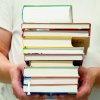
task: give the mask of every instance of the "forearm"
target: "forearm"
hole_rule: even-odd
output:
[[[100,68],[99,67],[97,68],[98,67],[94,68],[94,72],[96,72],[95,84],[93,85],[96,87],[100,87]]]
[[[10,63],[8,59],[0,52],[0,82],[9,83],[11,82],[10,75],[9,73],[10,69],[14,67],[14,65]]]

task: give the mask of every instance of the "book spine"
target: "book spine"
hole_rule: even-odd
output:
[[[30,86],[60,86],[73,85],[79,85],[77,84],[30,84]],[[28,86],[28,84],[24,84],[24,86]]]
[[[33,78],[33,79],[36,78],[46,78],[44,79],[49,78],[80,78],[80,76],[42,76],[44,77],[38,76],[24,76],[24,78],[30,78],[28,79]]]

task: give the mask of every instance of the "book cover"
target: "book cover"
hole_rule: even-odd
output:
[[[71,22],[73,21],[72,17],[73,19],[72,14],[72,6],[70,5],[56,5],[50,4],[52,5],[24,5],[22,12],[22,18],[23,22],[29,23],[29,22],[33,23],[31,22],[35,23],[39,23],[37,22],[42,23],[52,23],[56,22],[58,23],[67,22]],[[57,15],[59,16],[56,16]]]

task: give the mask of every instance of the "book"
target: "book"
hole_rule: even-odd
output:
[[[39,60],[83,60],[83,56],[84,58],[83,54],[65,54],[67,55],[63,54],[57,54],[59,55],[55,54],[25,54],[24,57],[25,61]]]
[[[86,32],[86,30],[90,32],[91,26],[91,24],[89,23],[23,23],[22,26],[22,30],[31,30],[29,29],[34,30],[48,30],[48,29],[52,31],[53,30],[58,30],[56,29],[61,30],[61,29],[64,30],[68,30],[66,31],[71,30],[69,31],[82,30],[80,31],[85,30]]]
[[[71,61],[64,60],[60,61],[61,60],[35,60],[27,62],[29,66],[34,67],[34,66],[37,67],[70,67],[68,66],[73,67],[82,65],[82,61],[81,60],[77,61],[78,60],[73,61],[69,60]]]
[[[38,60],[83,60],[83,56],[84,57],[82,54],[65,54],[67,55],[63,54],[57,54],[59,55],[53,54],[25,54],[24,57],[25,61]]]
[[[84,37],[86,38],[80,37],[81,38],[73,37],[72,39],[72,43],[73,47],[84,47],[84,53],[86,56],[88,48],[90,44],[90,36],[88,37]]]
[[[77,31],[72,30],[74,31],[68,30],[64,29],[66,30],[60,29],[55,29],[51,30],[47,29],[25,29],[23,32],[23,37],[27,37],[27,36],[31,37],[36,36],[65,36],[78,37],[88,37],[89,36],[89,32],[87,29],[86,31],[82,30],[75,30]]]
[[[22,18],[23,22],[30,23],[30,22],[33,23],[31,22],[36,23],[56,23],[54,22],[60,23],[67,22],[71,22],[73,21],[72,16],[72,6],[70,5],[24,5],[22,12]]]
[[[30,66],[32,67],[36,66],[34,67],[68,67],[66,66],[70,67],[68,66],[73,66],[73,61],[55,61],[53,60],[49,61],[51,60],[47,61],[43,60],[45,61],[30,61]]]
[[[60,85],[54,86],[56,85],[52,86],[30,86],[29,89],[27,85],[24,85],[23,87],[23,91],[27,93],[28,92],[30,92],[32,94],[52,94],[50,95],[55,94],[76,94],[78,92],[77,88],[79,87],[76,85]]]
[[[59,37],[60,38],[56,37],[52,37],[54,36],[48,37],[43,37],[39,36],[41,37],[33,37],[35,38],[26,37],[23,39],[23,43],[24,47],[27,47],[25,48],[30,47],[38,47],[36,48],[41,47],[46,47],[44,48],[49,47],[72,47],[71,41],[71,37],[61,37],[63,38]]]
[[[65,94],[67,93],[72,94],[76,94],[78,91],[78,83],[79,75],[78,71],[79,67],[82,63],[82,61],[84,58],[84,54],[86,54],[89,46],[90,37],[91,25],[90,23],[73,23],[72,12],[72,6],[70,5],[34,5],[28,6],[30,5],[25,5],[23,8],[22,15],[23,23],[21,27],[22,29],[23,46],[24,60],[29,63],[28,64],[25,68],[23,74],[23,89],[29,96],[31,93],[36,94],[51,94],[49,95],[56,94]]]
[[[24,73],[23,76],[26,77],[78,77],[79,76],[78,73],[78,66],[74,67],[69,67],[71,66],[67,67],[27,67],[24,69]]]
[[[50,85],[51,83],[51,85],[55,84],[59,85],[57,84],[68,84],[66,85],[70,84],[74,84],[72,85],[77,84],[78,84],[78,77],[74,77],[64,78],[35,78],[29,77],[31,78],[24,78],[24,82],[22,83],[25,84],[23,85],[28,84],[29,80],[31,85],[32,84],[37,85],[35,84],[39,85],[39,84],[43,85],[47,84],[45,85]]]
[[[23,38],[23,48],[26,49],[32,49],[30,50],[35,49],[44,49],[42,48],[49,49],[53,49],[51,48],[55,49],[53,48],[58,49],[62,49],[60,48],[65,49],[71,48],[74,49],[73,47],[84,47],[84,51],[85,55],[87,52],[87,48],[88,50],[90,40],[90,36],[88,37],[75,37],[61,36],[40,36],[34,37],[36,36],[32,37],[29,37],[27,36]]]
[[[23,48],[24,55],[25,54],[84,54],[84,47],[70,47],[68,48],[33,48],[35,49],[29,48]]]

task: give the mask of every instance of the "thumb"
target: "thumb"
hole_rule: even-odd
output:
[[[79,68],[79,75],[82,76],[86,73],[86,68],[81,66]]]
[[[26,63],[22,63],[24,64],[19,64],[17,68],[23,75],[24,72],[24,68],[27,66]]]

